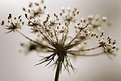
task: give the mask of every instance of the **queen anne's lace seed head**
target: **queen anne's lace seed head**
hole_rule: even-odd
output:
[[[102,27],[103,27],[109,24],[109,22],[107,22],[107,18],[106,17],[102,17],[101,19],[100,15],[96,15],[95,17],[91,15],[88,17],[88,23],[90,27],[93,27],[93,29],[98,29],[96,30],[102,31]]]
[[[44,1],[42,0],[41,3],[37,3],[37,2],[29,4],[28,9],[24,8],[23,7],[23,11],[27,12],[27,14],[25,14],[26,19],[28,20],[27,25],[31,29],[31,33],[35,33],[36,36],[37,34],[37,40],[32,39],[25,35],[21,32],[19,31],[24,24],[23,20],[21,18],[21,14],[19,17],[15,17],[13,18],[11,14],[9,14],[8,19],[8,24],[10,25],[5,25],[5,28],[10,32],[14,31],[19,33],[27,39],[31,41],[32,42],[26,43],[28,44],[22,43],[21,46],[25,49],[27,54],[28,54],[33,51],[39,52],[43,52],[50,53],[50,55],[46,57],[43,58],[40,63],[36,64],[38,65],[46,62],[48,66],[48,64],[52,63],[57,66],[56,74],[55,77],[55,81],[58,81],[58,77],[60,72],[60,70],[61,72],[63,65],[68,72],[70,66],[74,71],[74,68],[69,58],[70,55],[74,57],[77,56],[95,56],[103,54],[110,55],[116,55],[115,52],[115,51],[119,49],[116,46],[116,40],[112,40],[112,38],[111,37],[107,37],[107,39],[104,38],[104,33],[96,30],[102,29],[102,28],[106,23],[107,25],[107,18],[105,17],[100,17],[99,15],[93,16],[91,15],[86,18],[80,18],[76,17],[78,16],[80,12],[75,7],[74,9],[68,8],[67,9],[63,8],[59,14],[55,13],[53,13],[53,17],[51,19],[51,15],[45,13],[46,6],[43,6]],[[89,41],[91,42],[91,39],[95,38],[98,40],[97,46],[96,47],[88,48],[87,45]],[[88,54],[87,51],[98,50],[96,49],[100,49],[102,51],[96,54]],[[5,24],[3,20],[0,25],[4,25]],[[44,14],[45,19],[43,18],[42,20],[41,18]],[[101,32],[101,35],[97,35],[100,33]],[[96,42],[97,41],[92,41],[92,42]]]
[[[29,17],[30,19],[34,18],[39,17],[43,14],[45,13],[46,6],[43,5],[44,2],[42,0],[41,3],[36,3],[38,2],[33,3],[31,1],[28,6],[29,8],[28,9],[24,8],[23,7],[23,11],[28,12],[29,13]],[[37,9],[34,9],[35,8]]]
[[[100,47],[101,47],[105,54],[106,53],[108,55],[114,55],[116,54],[114,52],[119,49],[114,45],[116,44],[116,40],[112,40],[112,38],[111,37],[107,37],[107,39],[104,39],[103,34],[103,32],[100,36],[100,38],[98,42],[99,46]]]
[[[7,33],[14,32],[18,29],[21,29],[21,26],[24,25],[24,21],[22,21],[21,16],[21,15],[16,18],[15,16],[14,19],[10,13],[8,16],[8,25],[6,25],[5,24],[3,20],[1,23],[1,25],[3,25],[7,26],[5,28],[10,31],[7,32]]]

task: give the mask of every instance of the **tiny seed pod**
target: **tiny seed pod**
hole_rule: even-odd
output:
[[[29,7],[31,8],[33,5],[30,1]]]
[[[24,43],[20,43],[21,46],[24,46]]]
[[[103,33],[104,35],[103,31],[100,36],[101,37],[103,37]]]
[[[115,49],[117,47],[112,47],[112,49]]]
[[[42,5],[44,2],[44,0],[41,0]]]
[[[44,6],[44,9],[46,9],[46,6]]]
[[[3,22],[2,20],[1,25],[4,25],[4,21]]]
[[[22,25],[24,25],[24,22],[22,22]]]
[[[30,9],[28,9],[28,13],[30,13]]]
[[[93,16],[91,14],[88,18],[89,21],[93,20]]]
[[[26,11],[26,9],[24,8],[21,9],[24,11]]]
[[[106,20],[106,17],[103,17],[103,22],[106,22],[107,18]]]
[[[16,17],[14,17],[14,20],[16,20]]]
[[[77,11],[77,14],[79,14],[79,11]]]
[[[19,20],[21,18],[21,14],[18,18]]]
[[[8,16],[8,19],[11,19],[12,17],[12,15],[10,13]]]
[[[60,13],[60,16],[62,16],[62,13]]]
[[[22,22],[22,19],[20,19],[20,22]]]
[[[35,5],[38,6],[39,6],[39,3],[35,2]]]
[[[96,38],[98,38],[98,35],[96,35]]]
[[[28,19],[27,13],[26,15],[25,13],[25,17]]]
[[[12,16],[10,13],[9,15],[10,19]]]
[[[77,8],[74,8],[74,11],[77,11]]]

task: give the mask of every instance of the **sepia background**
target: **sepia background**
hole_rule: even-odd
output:
[[[4,28],[0,27],[0,81],[53,81],[55,72],[54,68],[49,66],[45,67],[44,64],[38,66],[34,66],[35,64],[39,62],[40,58],[35,53],[29,54],[31,55],[26,56],[22,53],[19,53],[19,49],[21,49],[19,44],[24,41],[28,41],[25,38],[20,35],[16,33],[4,34],[6,31]],[[106,27],[105,26],[104,31],[107,36],[111,36],[117,39],[117,45],[120,49],[121,47],[121,0],[45,0],[45,4],[47,5],[47,9],[46,11],[50,13],[50,14],[54,12],[59,12],[62,7],[65,7],[78,8],[80,12],[80,16],[78,16],[84,18],[90,15],[94,15],[99,14],[102,16],[106,16],[112,24],[112,26],[110,27]],[[76,68],[75,72],[71,71],[69,76],[68,71],[63,71],[60,76],[60,80],[58,81],[121,81],[121,54],[120,56],[121,51],[119,50],[116,57],[111,60],[106,56],[102,55],[103,56],[91,57],[80,57],[75,60],[72,60],[72,62],[75,68]],[[7,20],[7,17],[9,13],[10,13],[16,16],[23,14],[22,7],[27,7],[28,3],[31,1],[40,1],[38,0],[0,0],[0,21],[3,20]]]

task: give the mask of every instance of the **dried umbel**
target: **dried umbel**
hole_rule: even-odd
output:
[[[24,24],[23,20],[21,18],[21,14],[18,18],[14,17],[14,19],[11,14],[9,14],[8,19],[8,21],[9,25],[5,25],[5,27],[8,31],[9,29],[8,33],[13,32],[17,32],[23,36],[27,39],[31,41],[30,42],[26,44],[25,43],[21,43],[21,46],[25,48],[24,49],[26,48],[26,52],[24,52],[28,54],[32,51],[41,52],[50,53],[50,55],[45,57],[43,55],[43,58],[40,63],[36,64],[37,65],[44,63],[48,63],[45,65],[47,65],[51,64],[56,66],[56,70],[55,77],[54,81],[58,81],[59,77],[59,74],[63,67],[68,71],[69,71],[69,68],[73,68],[71,69],[74,70],[74,68],[70,60],[70,57],[68,56],[74,56],[72,57],[79,56],[96,56],[104,54],[110,57],[111,56],[116,56],[115,51],[119,49],[114,45],[116,44],[116,40],[114,40],[110,37],[104,38],[104,34],[102,30],[102,27],[107,25],[108,23],[106,18],[104,17],[102,18],[98,15],[94,16],[90,16],[86,18],[78,18],[79,12],[80,11],[75,8],[71,10],[70,8],[66,9],[62,8],[61,12],[57,14],[58,13],[53,13],[53,17],[51,18],[50,14],[46,14],[45,10],[47,6],[43,6],[44,2],[43,0],[40,2],[42,3],[37,3],[37,2],[28,4],[30,5],[28,9],[24,8],[22,9],[28,14],[25,14],[25,16],[28,22],[27,25],[31,29],[31,33],[35,33],[33,34],[37,35],[37,39],[32,39],[24,34],[20,31],[22,27]],[[97,43],[95,47],[91,47],[91,48],[86,47],[89,41],[93,40],[91,39],[98,39],[94,41],[91,42]],[[94,52],[94,54],[90,54],[89,52],[95,50],[102,50],[99,52]],[[3,20],[0,25],[4,25],[5,24]],[[42,18],[42,16],[46,17],[44,21]]]

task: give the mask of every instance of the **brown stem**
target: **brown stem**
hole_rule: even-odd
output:
[[[59,75],[61,68],[61,62],[58,62],[56,72],[55,76],[55,80],[53,81],[58,81],[59,79]]]
[[[17,32],[23,36],[27,39],[37,44],[48,48],[54,50],[54,49],[48,46],[42,44],[36,41],[35,41],[28,37],[18,30],[15,31]]]
[[[67,53],[75,56],[91,56],[89,57],[94,56],[96,56],[104,54],[104,52],[102,52],[94,54],[90,55],[84,55],[73,53]]]
[[[98,45],[97,47],[96,47],[85,49],[73,50],[67,51],[70,52],[76,52],[85,51],[89,51],[94,50],[100,48]]]

